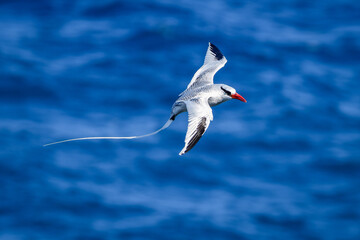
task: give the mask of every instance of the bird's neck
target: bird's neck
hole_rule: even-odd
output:
[[[208,100],[208,102],[211,107],[214,106],[218,105],[229,100],[228,98],[225,98],[221,95],[213,95],[215,96],[211,96]]]

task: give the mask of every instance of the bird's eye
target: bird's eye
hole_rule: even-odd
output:
[[[226,94],[230,96],[231,94],[231,92],[227,90],[222,87],[221,88]]]

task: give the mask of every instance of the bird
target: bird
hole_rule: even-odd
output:
[[[184,112],[188,112],[188,125],[185,140],[185,145],[178,155],[183,155],[193,148],[204,134],[208,128],[213,118],[212,109],[210,108],[232,99],[236,99],[246,103],[247,102],[234,88],[224,84],[214,84],[214,75],[227,63],[227,59],[215,45],[209,42],[203,65],[196,71],[190,82],[185,90],[179,94],[178,98],[172,106],[170,116],[166,123],[161,128],[154,132],[144,135],[124,137],[89,137],[69,139],[42,145],[46,146],[73,141],[99,139],[133,139],[146,137],[154,135],[167,128],[168,128],[178,115]]]

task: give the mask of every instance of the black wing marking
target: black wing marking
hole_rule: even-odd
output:
[[[214,55],[217,60],[220,60],[224,57],[220,50],[213,44],[211,43],[209,43],[210,47],[210,50]]]
[[[225,57],[215,45],[211,43],[209,43],[209,44],[202,67],[197,70],[192,79],[188,85],[187,88],[194,87],[202,85],[211,84],[213,84],[213,78],[217,71],[223,67],[226,63],[227,61]]]
[[[204,116],[199,123],[199,125],[197,127],[196,131],[193,136],[190,140],[184,153],[186,153],[193,148],[200,139],[204,133],[206,129],[206,119]]]

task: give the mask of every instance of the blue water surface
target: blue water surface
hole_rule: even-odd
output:
[[[175,239],[237,239],[256,240],[271,239],[360,240],[360,3],[354,0],[286,0],[237,1],[233,0],[123,1],[107,0],[99,1],[41,0],[37,1],[3,0],[0,4],[0,235],[0,240],[137,239]],[[193,149],[181,158],[178,154],[184,145],[188,114],[181,114],[169,129],[154,136],[137,140],[72,142],[43,148],[43,144],[68,138],[94,136],[126,136],[146,134],[160,128],[169,117],[172,104],[186,87],[195,72],[202,64],[209,41],[217,45],[228,59],[228,64],[215,75],[215,82],[233,86],[249,102],[230,101],[213,108],[214,119],[205,135]]]

